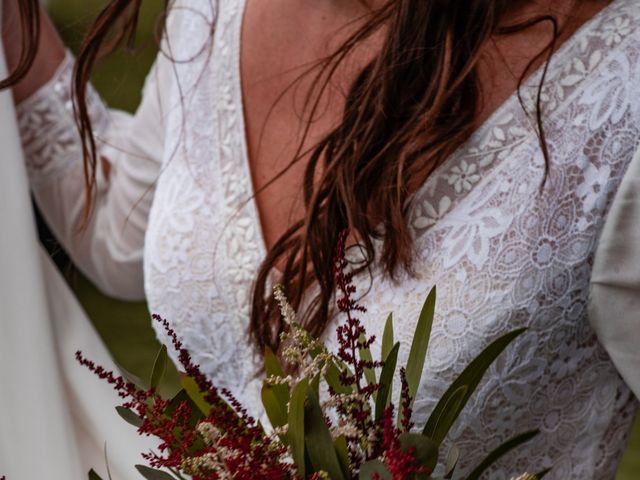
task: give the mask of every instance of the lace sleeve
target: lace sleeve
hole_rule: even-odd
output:
[[[600,238],[594,262],[589,303],[589,318],[601,342],[609,354],[621,375],[639,399],[640,397],[640,351],[637,347],[640,343],[640,255],[640,150],[638,150],[626,173],[615,197]]]
[[[32,181],[37,181],[62,171],[75,162],[81,153],[79,135],[75,126],[71,93],[73,58],[68,52],[65,59],[51,80],[31,96],[17,106],[18,121],[28,172]],[[87,102],[96,135],[103,134],[109,127],[109,113],[94,89],[89,87]]]
[[[95,208],[88,225],[84,225],[85,193],[81,141],[74,122],[71,94],[73,59],[69,53],[64,62],[50,81],[17,107],[19,127],[25,153],[28,174],[34,198],[53,233],[68,252],[77,267],[104,292],[118,298],[137,300],[144,298],[142,259],[145,233],[153,195],[153,189],[159,173],[164,149],[164,117],[160,99],[169,87],[163,79],[170,78],[170,70],[161,59],[157,61],[147,79],[141,104],[134,115],[107,109],[95,91],[89,88],[88,105],[100,159],[106,160],[111,167],[108,178],[104,177],[102,168],[98,168]]]

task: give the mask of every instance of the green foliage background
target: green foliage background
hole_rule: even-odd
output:
[[[144,303],[129,303],[115,301],[104,296],[78,273],[70,272],[67,276],[82,304],[117,361],[133,373],[142,377],[148,376],[159,346],[150,325],[149,313]],[[137,46],[134,52],[117,51],[102,61],[94,77],[94,84],[110,107],[132,111],[138,103],[144,78],[155,56],[156,48],[155,36],[156,26],[165,0],[144,0]],[[49,10],[65,41],[72,50],[76,48],[86,25],[98,12],[104,0],[49,0]],[[633,432],[628,450],[620,467],[616,480],[640,480],[640,416]],[[162,388],[166,391],[176,390],[178,384],[176,371],[172,370],[168,375]]]

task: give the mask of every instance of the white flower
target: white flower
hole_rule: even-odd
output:
[[[611,23],[606,25],[603,31],[603,38],[607,46],[610,47],[621,42],[623,37],[627,35],[631,32],[631,22],[629,18],[618,17]]]
[[[451,199],[447,196],[443,196],[440,200],[436,209],[429,201],[424,201],[421,206],[421,208],[416,209],[416,214],[413,223],[414,228],[419,229],[424,229],[435,225],[439,219],[443,217],[449,210],[452,204]]]
[[[477,173],[477,166],[472,163],[470,164],[463,160],[451,169],[451,173],[448,177],[449,184],[454,186],[456,193],[460,193],[464,191],[469,191],[474,183],[476,183],[480,180],[480,176]]]

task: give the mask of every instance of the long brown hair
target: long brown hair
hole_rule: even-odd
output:
[[[9,74],[7,78],[0,80],[0,90],[11,87],[21,81],[27,74],[35,59],[40,36],[40,24],[39,5],[38,0],[24,0],[17,3],[19,11],[21,38],[20,55],[16,66]]]
[[[411,272],[413,254],[408,219],[412,191],[465,141],[473,131],[482,99],[478,81],[477,67],[482,47],[495,35],[511,34],[543,22],[550,22],[554,32],[552,41],[529,66],[545,54],[551,55],[558,37],[557,21],[551,16],[540,16],[517,25],[501,26],[507,10],[528,0],[389,0],[380,7],[371,9],[366,21],[330,56],[320,62],[315,72],[315,84],[307,100],[308,118],[314,118],[321,96],[341,62],[362,42],[380,32],[384,38],[378,54],[359,73],[350,87],[341,120],[311,151],[304,178],[305,216],[290,227],[269,251],[257,274],[253,295],[250,331],[256,346],[277,348],[279,336],[284,327],[268,286],[270,273],[276,265],[284,265],[281,281],[294,308],[300,307],[305,294],[312,286],[315,293],[304,313],[304,322],[311,334],[320,335],[329,322],[334,288],[333,255],[339,233],[348,228],[357,240],[365,258],[359,269],[366,270],[377,264],[392,278],[402,269]],[[97,161],[95,144],[84,98],[90,73],[110,31],[119,21],[121,26],[111,46],[133,36],[141,0],[109,0],[83,42],[77,60],[74,83],[78,124],[83,142],[87,191],[87,213],[90,209]],[[543,152],[548,162],[539,97],[535,114]],[[292,163],[305,156],[301,149]],[[378,241],[382,247],[378,252],[373,243]]]

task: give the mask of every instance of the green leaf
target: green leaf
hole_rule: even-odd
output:
[[[270,348],[266,346],[265,353],[265,372],[268,377],[272,377],[285,378],[286,376],[278,358]],[[280,406],[286,410],[289,400],[290,392],[288,384],[279,384],[275,385],[270,385],[272,392]]]
[[[452,392],[447,392],[443,398],[445,401],[443,408],[437,410],[438,417],[434,421],[432,434],[428,436],[433,439],[439,445],[446,436],[460,413],[466,400],[468,389],[468,385],[462,385]]]
[[[369,362],[373,362],[373,358],[370,349],[360,346],[359,351],[360,359]],[[371,368],[364,368],[364,375],[369,385],[376,384],[376,378],[375,371]],[[367,340],[364,334],[359,339],[360,344],[364,343]]]
[[[286,425],[288,421],[287,402],[281,402],[276,392],[278,386],[274,386],[264,383],[261,392],[262,402],[267,415],[273,427],[281,427]]]
[[[458,463],[460,456],[460,450],[457,446],[453,445],[452,446],[448,453],[446,462],[444,479],[450,479],[452,478]]]
[[[181,383],[184,389],[184,390],[198,408],[205,416],[209,414],[212,408],[210,404],[206,401],[199,387],[196,382],[193,378],[184,375],[181,379]]]
[[[307,453],[314,472],[318,472],[322,471],[327,472],[332,480],[344,480],[344,475],[333,442],[330,432],[325,422],[323,413],[316,395],[312,389],[308,387],[304,416],[304,440]]]
[[[116,362],[116,366],[118,370],[122,376],[127,382],[131,383],[141,390],[148,390],[148,385],[140,378],[134,374],[130,372],[122,366]]]
[[[282,378],[286,376],[282,368],[279,360],[271,348],[267,346],[265,349],[265,372],[267,376],[273,376]]]
[[[416,326],[412,343],[406,367],[406,377],[410,395],[413,400],[416,395],[423,371],[432,328],[435,310],[436,298],[436,287],[434,286],[428,295],[424,303]]]
[[[305,410],[304,406],[308,388],[308,384],[306,380],[302,380],[293,388],[289,404],[288,425],[288,434],[292,458],[298,469],[299,475],[305,479]]]
[[[344,385],[340,380],[340,370],[336,364],[332,361],[327,370],[325,377],[328,386],[330,386],[336,393],[341,394],[350,394],[353,392],[353,388]]]
[[[430,439],[418,433],[407,433],[400,434],[399,440],[401,449],[406,452],[411,448],[416,448],[413,456],[419,465],[427,467],[434,470],[438,460],[438,446]]]
[[[541,480],[552,470],[549,468],[548,468],[534,475],[538,479],[536,480]]]
[[[393,318],[393,315],[391,312],[388,316],[385,324],[381,347],[381,360],[384,362],[393,347],[394,343]]]
[[[365,463],[361,466],[359,476],[359,480],[371,480],[377,473],[379,480],[392,480],[392,476],[385,466],[381,461],[376,459],[377,460],[372,460]]]
[[[342,470],[345,474],[345,477],[350,478],[350,462],[347,443],[346,439],[343,435],[334,440],[334,445]]]
[[[203,417],[203,413],[200,409],[184,389],[182,389],[172,398],[168,407],[164,413],[169,416],[173,416],[176,409],[181,403],[186,402],[191,413],[190,417],[188,420],[188,425],[193,429]]]
[[[138,428],[143,425],[143,419],[130,409],[120,406],[118,406],[115,408],[119,416],[123,419],[128,423]]]
[[[396,367],[400,343],[396,343],[387,356],[380,377],[380,383],[381,387],[376,398],[375,405],[375,418],[377,422],[382,418],[384,411],[390,401],[394,375]]]
[[[92,468],[88,473],[88,479],[91,480],[103,480]]]
[[[151,377],[150,382],[150,388],[156,389],[158,386],[166,371],[168,360],[167,349],[166,345],[162,345],[157,355],[153,365]]]
[[[440,444],[477,387],[488,368],[510,343],[523,333],[527,329],[519,329],[502,336],[493,342],[487,347],[470,363],[444,394],[432,412],[423,430],[423,434],[433,439],[436,443]],[[454,405],[451,398],[460,394],[458,392],[461,387],[466,387],[466,392],[460,401],[455,402],[457,409],[447,412],[447,406]],[[447,419],[447,423],[443,423],[443,419]]]
[[[141,465],[136,465],[135,467],[142,476],[148,480],[175,480],[175,477],[166,472]]]
[[[535,430],[517,436],[509,440],[491,452],[466,478],[466,480],[476,480],[492,465],[500,458],[507,453],[530,440],[537,435],[538,435],[539,431]]]

